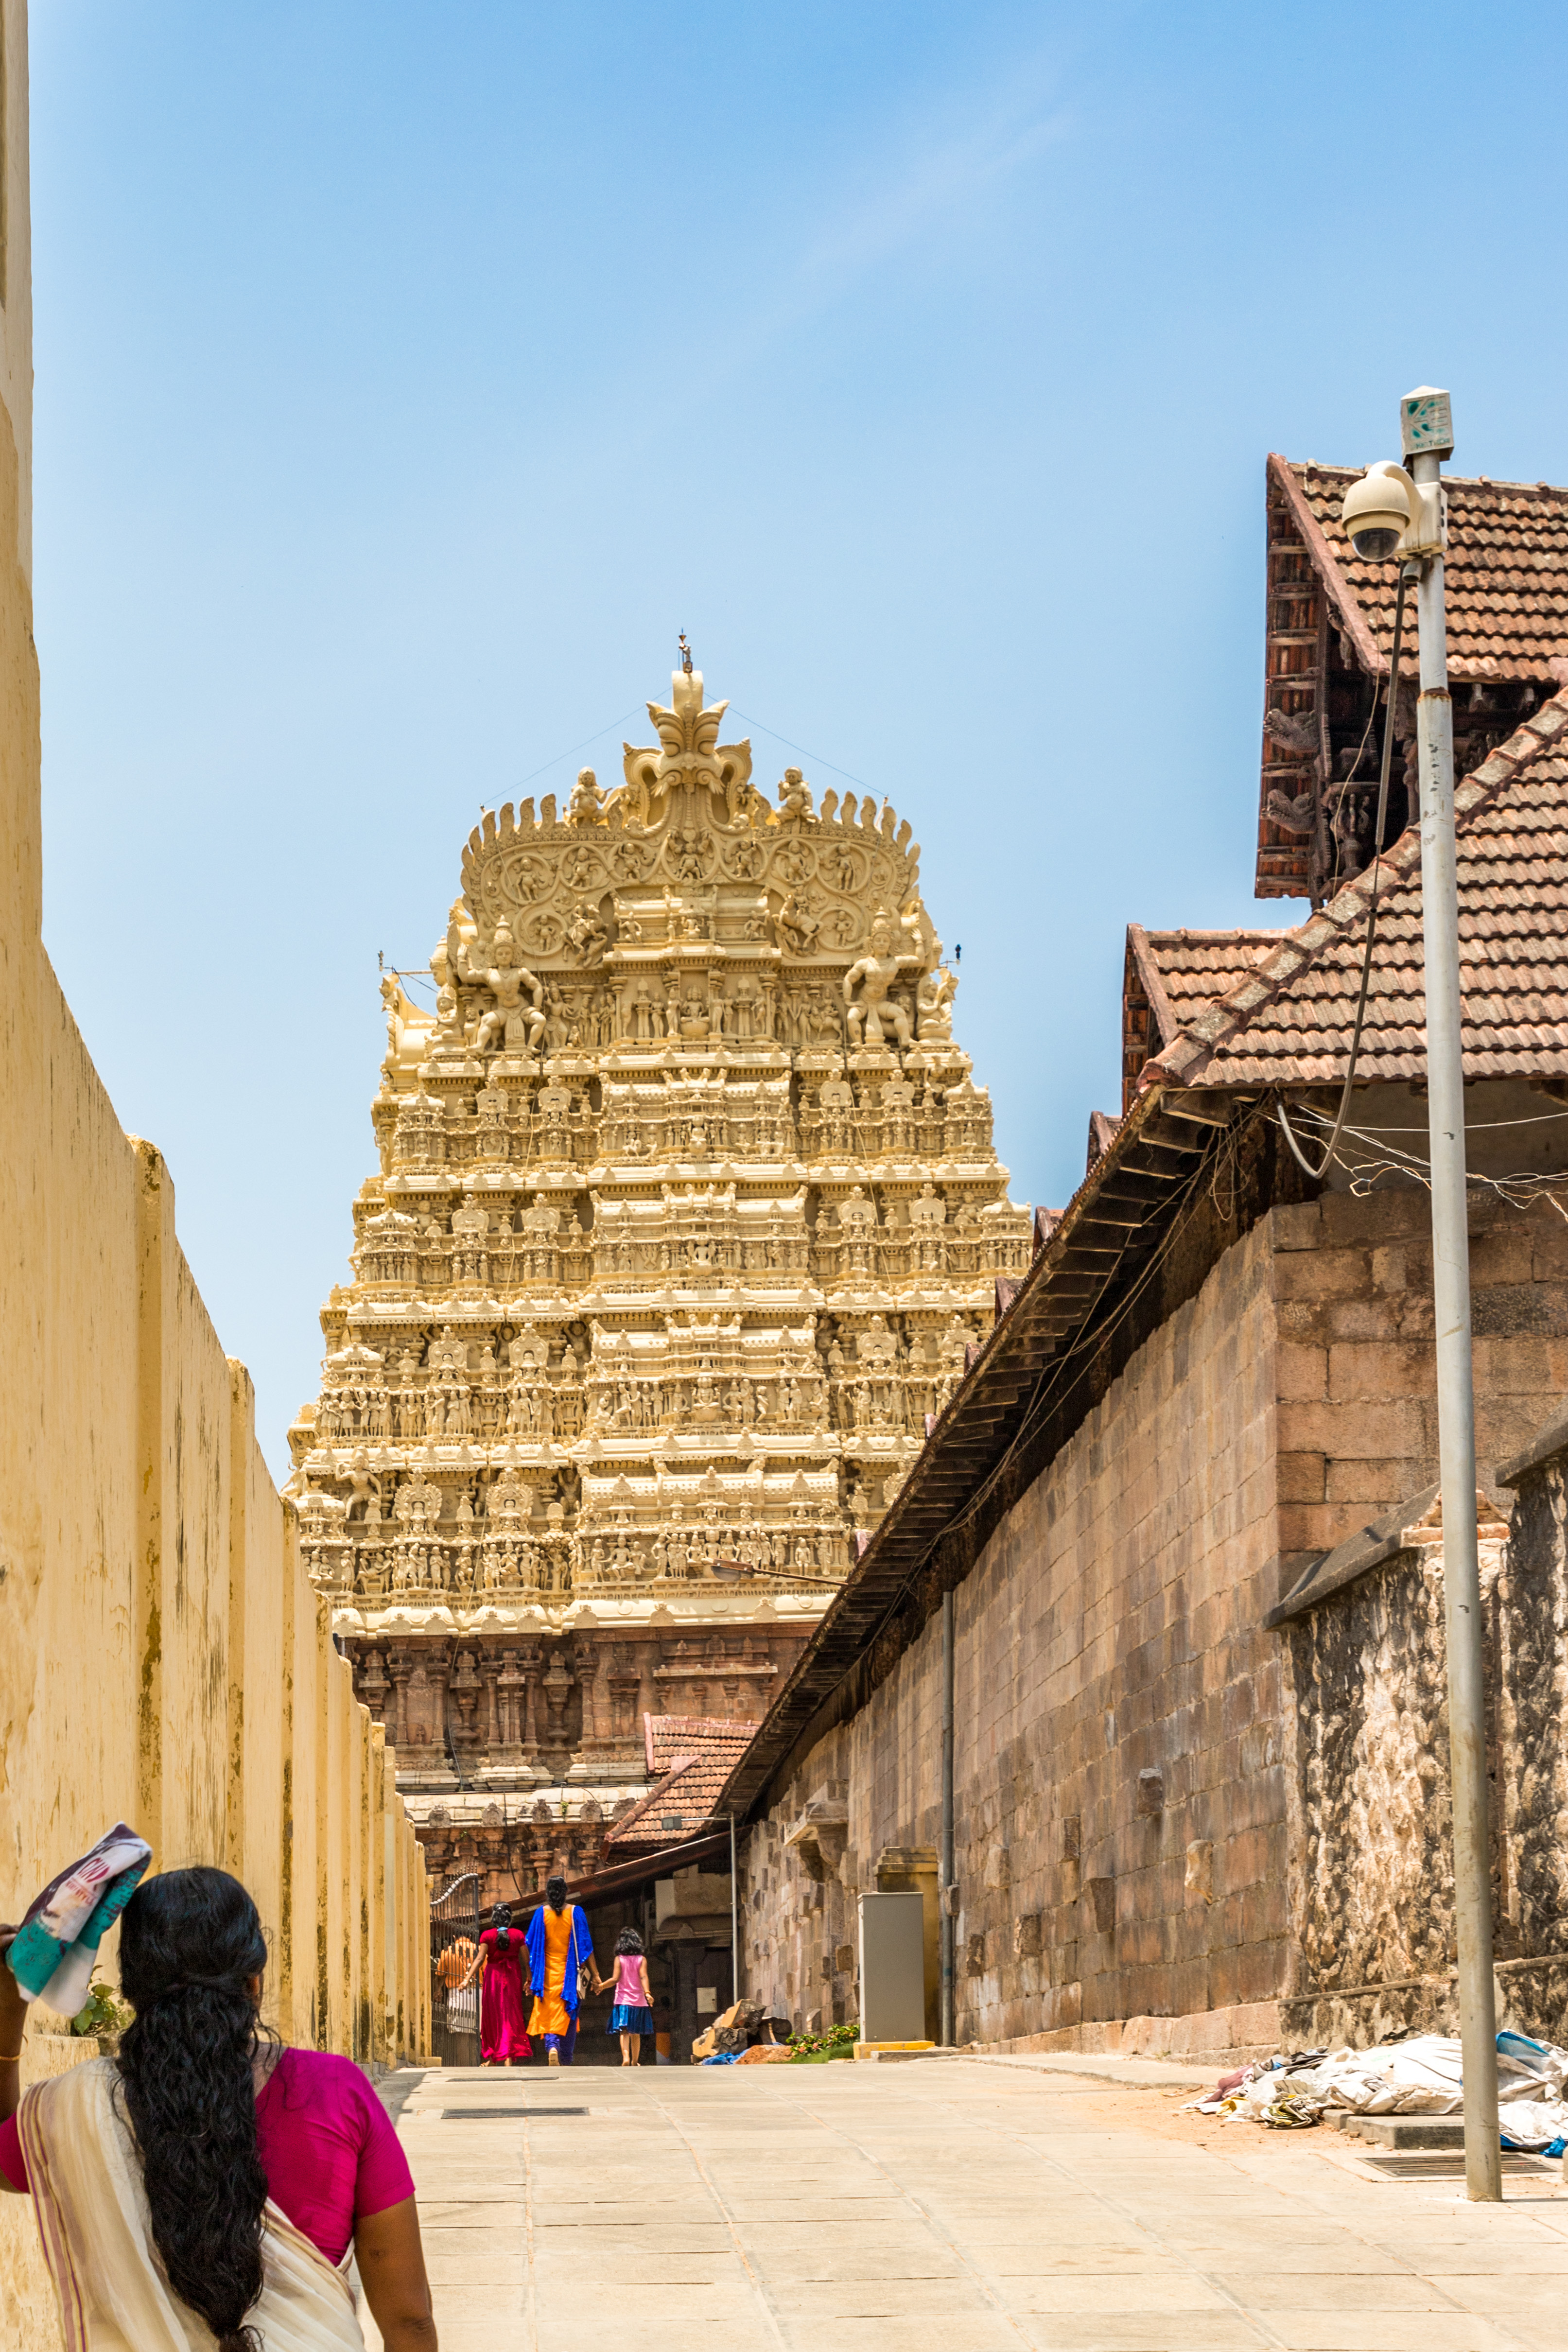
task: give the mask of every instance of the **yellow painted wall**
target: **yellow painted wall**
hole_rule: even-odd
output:
[[[25,0],[2,0],[5,248],[0,321],[0,1916],[15,1916],[47,1875],[123,1815],[151,1840],[158,1868],[210,1861],[231,1868],[254,1892],[271,1941],[266,2012],[288,2039],[386,2064],[426,2053],[429,2025],[424,1858],[395,1790],[393,1761],[331,1646],[325,1609],[300,1569],[293,1513],[279,1497],[255,1439],[253,1387],[242,1365],[226,1357],[175,1235],[174,1184],[156,1148],[124,1134],[50,967],[40,936],[39,696],[30,600],[31,368]],[[0,2199],[0,2352],[28,2352],[58,2340],[28,2202]],[[25,2083],[94,2049],[39,2034],[24,2067]]]

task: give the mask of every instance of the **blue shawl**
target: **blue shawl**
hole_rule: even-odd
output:
[[[572,1929],[564,1982],[561,1998],[569,2014],[575,2017],[579,2004],[579,1971],[593,1957],[592,1938],[581,1908],[569,1901],[565,1908],[571,1918]],[[527,1930],[527,1944],[532,1989],[535,1996],[543,1996],[546,1979],[545,1906],[542,1905],[534,1911]]]

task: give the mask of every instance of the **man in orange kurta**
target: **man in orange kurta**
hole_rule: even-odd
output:
[[[548,2064],[556,2066],[573,2062],[577,2030],[580,1979],[584,1967],[592,1971],[596,1985],[599,1978],[585,1917],[579,1906],[567,1903],[565,1880],[558,1875],[547,1881],[544,1904],[531,1916],[527,1937],[531,1979],[537,1990],[529,2026],[530,2036],[543,2039]]]

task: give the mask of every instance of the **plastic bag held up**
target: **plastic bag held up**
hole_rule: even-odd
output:
[[[40,2000],[61,2016],[74,2016],[84,2005],[99,1946],[144,1873],[151,1859],[151,1847],[124,1822],[118,1822],[84,1855],[52,1880],[32,1902],[5,1957],[19,1989],[29,2000]]]

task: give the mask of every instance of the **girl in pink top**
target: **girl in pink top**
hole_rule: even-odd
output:
[[[146,1879],[126,1905],[121,1929],[121,1988],[136,2012],[116,2059],[104,2058],[30,2090],[19,2111],[17,2063],[26,2003],[0,1957],[0,2188],[32,2192],[62,2313],[88,2328],[68,2341],[92,2341],[96,2315],[143,2315],[126,2340],[153,2342],[153,2325],[178,2322],[168,2297],[206,2323],[223,2352],[254,2352],[258,2338],[305,2319],[328,2331],[310,2341],[363,2345],[345,2277],[350,2243],[387,2352],[435,2352],[437,2343],[409,2168],[387,2115],[362,2073],[346,2058],[281,2046],[257,2024],[266,1945],[254,1903],[227,1873],[200,1867]],[[130,2179],[145,2196],[116,2194]],[[0,1956],[15,1931],[0,1926]]]
[[[616,1964],[613,1986],[614,2001],[606,2032],[620,2034],[623,2066],[639,2064],[642,2035],[654,2033],[651,1991],[642,1938],[637,1930],[628,1927],[620,1932],[616,1945]]]

